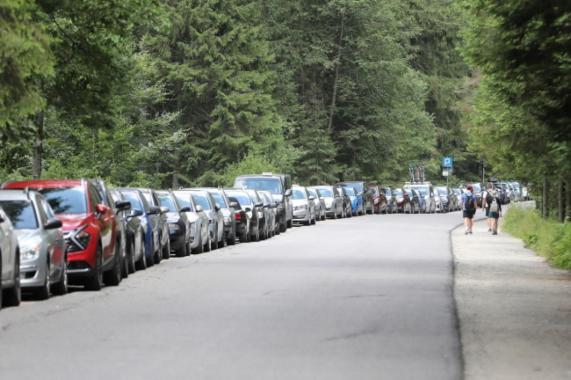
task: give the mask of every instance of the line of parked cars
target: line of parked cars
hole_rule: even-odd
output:
[[[458,188],[434,187],[429,183],[407,183],[401,188],[387,188],[371,182],[359,181],[341,182],[334,185],[304,186],[292,184],[290,176],[285,174],[264,173],[236,177],[233,188],[184,188],[173,190],[156,190],[148,188],[110,188],[101,180],[78,179],[12,181],[3,184],[0,193],[0,266],[1,280],[0,305],[15,306],[21,302],[22,291],[34,294],[37,299],[47,299],[53,294],[66,294],[69,285],[83,286],[87,290],[99,290],[104,286],[116,286],[135,271],[143,270],[173,256],[181,257],[206,252],[238,243],[264,240],[285,232],[294,225],[312,225],[321,220],[343,218],[369,214],[404,212],[412,213],[459,210],[462,191]]]

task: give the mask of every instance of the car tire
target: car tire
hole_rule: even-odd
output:
[[[36,289],[35,293],[36,299],[41,300],[45,300],[49,299],[51,294],[50,279],[50,274],[49,257],[48,259],[48,263],[46,266],[46,274],[45,278],[44,285]]]
[[[142,252],[141,253],[140,258],[136,264],[136,269],[139,270],[143,270],[147,269],[148,265],[147,264],[146,252],[145,251],[144,239],[142,239],[141,244],[141,248]]]
[[[288,221],[287,222],[287,228],[292,228],[293,224],[293,222],[294,221],[290,220]]]
[[[130,246],[130,254],[128,260],[128,266],[127,264],[129,274],[133,274],[134,273],[136,268],[135,256],[135,245],[133,241],[131,241]]]
[[[166,244],[163,246],[162,253],[162,259],[167,260],[170,258],[171,248],[170,239],[168,239]],[[186,243],[182,245],[186,246]]]
[[[233,233],[228,236],[226,243],[227,241],[227,245],[235,245],[236,243],[236,232],[234,231]]]
[[[97,247],[96,260],[96,265],[90,276],[84,281],[84,286],[86,290],[95,291],[99,291],[103,286],[103,281],[102,258],[102,251],[101,246],[99,243]]]
[[[68,285],[67,264],[66,266],[67,258],[64,263],[64,267],[60,278],[59,281],[51,286],[51,290],[53,294],[58,295],[63,295],[67,293],[68,291]]]
[[[188,256],[188,247],[186,241],[184,241],[180,249],[176,250],[175,252],[175,256],[178,257],[183,257]]]
[[[120,248],[116,248],[115,253],[113,260],[114,260],[112,269],[109,270],[104,273],[103,281],[106,286],[118,286],[122,279],[121,269],[122,265],[122,260],[121,256],[119,252]],[[120,247],[119,242],[116,242],[116,247]]]
[[[14,275],[14,286],[9,289],[3,290],[4,293],[2,301],[2,306],[16,306],[20,305],[21,301],[21,288],[20,261],[19,259],[20,255],[19,251],[16,252],[17,258],[16,263],[15,268],[16,266],[16,271]]]

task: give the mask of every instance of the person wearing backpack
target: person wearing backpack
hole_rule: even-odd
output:
[[[487,194],[486,199],[486,212],[488,216],[488,220],[490,221],[490,225],[491,231],[493,235],[497,235],[498,223],[499,218],[502,210],[501,207],[501,203],[496,191],[493,190]]]
[[[490,182],[487,183],[486,190],[482,196],[482,210],[485,211],[485,214],[487,218],[488,230],[488,232],[492,232],[492,218],[489,217],[489,209],[487,203],[488,196],[490,195],[493,190],[493,184]]]
[[[473,193],[473,188],[470,184],[466,189],[465,193],[462,196],[463,213],[464,223],[466,228],[465,235],[472,234],[473,224],[473,218],[476,212],[477,207],[477,203],[476,198]]]

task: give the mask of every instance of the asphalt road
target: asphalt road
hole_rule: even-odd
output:
[[[17,308],[7,308],[0,311],[0,379],[11,379],[247,379],[460,379],[462,370],[460,346],[452,294],[452,270],[448,231],[462,220],[458,212],[444,215],[379,215],[323,222],[315,226],[294,228],[268,241],[243,244],[188,258],[173,258],[150,269],[131,276],[118,287],[96,292],[78,291],[42,302],[30,301]]]

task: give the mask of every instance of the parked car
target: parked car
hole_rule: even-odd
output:
[[[243,190],[246,192],[252,201],[253,205],[252,214],[253,218],[256,222],[250,226],[255,228],[252,232],[251,240],[257,241],[265,238],[266,225],[266,214],[264,211],[263,203],[259,195],[256,190],[250,189]]]
[[[235,211],[235,216],[237,223],[237,235],[241,243],[249,241],[252,235],[252,229],[257,228],[257,215],[254,217],[253,210],[253,202],[246,192],[244,190],[226,189],[224,191]],[[236,203],[233,206],[232,203]]]
[[[315,208],[314,197],[310,195],[305,187],[299,186],[293,186],[292,191],[293,213],[294,223],[300,223],[308,225],[315,224],[317,216]]]
[[[282,232],[286,232],[287,228],[291,226],[293,218],[291,199],[291,188],[292,184],[290,176],[286,174],[264,173],[253,175],[243,175],[236,178],[234,184],[234,188],[243,189],[249,189],[270,191],[273,197],[278,203],[277,211],[278,215],[278,223]]]
[[[451,189],[445,186],[437,186],[435,190],[439,199],[439,205],[438,210],[442,212],[446,212],[455,211],[457,208],[457,198],[454,193]]]
[[[118,189],[110,189],[109,193],[115,204],[119,202],[127,202],[128,207],[115,210],[116,214],[121,217],[124,224],[124,228],[126,241],[126,265],[128,274],[134,273],[136,269],[136,265],[137,261],[141,260],[144,255],[144,234],[141,216],[132,215],[131,210],[131,204]]]
[[[158,207],[159,211],[158,213],[152,215],[153,229],[156,230],[156,236],[158,240],[155,246],[155,251],[154,256],[156,264],[160,263],[161,260],[170,258],[171,247],[170,246],[170,240],[167,216],[167,208],[161,206],[155,190],[147,188],[138,188],[146,199],[150,206]]]
[[[143,270],[155,264],[157,251],[156,247],[159,243],[158,230],[153,228],[153,224],[156,219],[156,215],[161,213],[159,207],[150,205],[141,191],[135,188],[120,188],[118,190],[122,195],[131,205],[131,210],[127,217],[130,219],[137,218],[141,227],[143,240],[141,245],[142,249],[135,252],[140,252],[138,258],[135,263],[136,269]]]
[[[273,199],[271,193],[267,191],[258,191],[258,193],[262,199],[264,209],[265,209],[265,218],[267,230],[267,237],[273,237],[276,233],[276,229],[279,230],[278,226],[276,222],[277,214],[277,204]]]
[[[398,212],[405,213],[409,213],[411,208],[410,201],[408,194],[401,188],[395,188],[392,190],[392,194],[395,198]]]
[[[325,201],[321,195],[320,194],[319,190],[310,188],[311,187],[306,188],[309,194],[314,197],[314,200],[316,212],[316,219],[319,220],[325,220],[326,218],[326,208]]]
[[[411,189],[413,188],[418,191],[420,197],[424,198],[424,202],[421,202],[422,212],[427,213],[431,213],[436,212],[436,203],[434,190],[432,184],[429,182],[406,182],[402,189]]]
[[[182,210],[188,209],[190,211],[182,211],[185,213],[190,225],[191,247],[191,253],[196,253],[209,252],[211,249],[211,244],[209,220],[201,205],[196,204],[192,196],[190,191],[178,190],[173,192],[175,197]]]
[[[410,207],[407,211],[412,214],[416,213],[420,213],[421,211],[420,199],[422,198],[419,192],[415,189],[411,188],[409,189],[404,191],[409,199]]]
[[[0,272],[1,276],[0,289],[0,308],[3,306],[18,306],[21,301],[21,285],[20,262],[20,251],[17,237],[10,219],[0,206]]]
[[[52,292],[56,294],[65,294],[67,290],[66,254],[61,221],[56,218],[51,208],[42,196],[34,191],[0,190],[0,205],[11,221],[20,249],[20,285],[23,289],[32,291],[39,299],[48,299]]]
[[[189,255],[191,251],[191,245],[192,241],[191,232],[191,224],[187,216],[186,212],[190,211],[190,207],[181,207],[178,203],[174,195],[171,191],[155,191],[161,207],[168,209],[166,213],[168,226],[171,251],[178,257],[184,257]]]
[[[223,215],[224,237],[226,244],[230,245],[234,245],[236,241],[236,222],[234,213],[229,206],[229,202],[223,190],[218,188],[200,188],[207,191],[211,194],[214,199],[216,204],[220,209]]]
[[[365,213],[364,198],[358,194],[358,192],[353,188],[345,186],[345,190],[351,201],[351,213],[353,216],[364,215]]]
[[[396,213],[398,212],[398,208],[396,203],[396,199],[393,195],[392,190],[390,187],[384,187],[380,190],[385,194],[385,197],[387,202],[387,206],[386,213]]]
[[[373,202],[373,213],[378,214],[383,213],[381,212],[387,213],[387,206],[388,208],[387,200],[385,194],[381,189],[379,185],[375,183],[369,183],[368,188],[371,194]]]
[[[456,210],[461,210],[462,208],[462,190],[459,188],[452,188],[452,191],[454,195],[456,207],[455,211]]]
[[[343,203],[343,213],[342,218],[352,217],[352,203],[351,199],[348,194],[346,188],[342,186],[336,186],[334,187],[338,190],[342,197]]]
[[[363,208],[362,214],[368,213],[372,214],[374,210],[373,209],[373,195],[371,190],[367,186],[366,182],[362,181],[348,181],[339,183],[339,185],[349,188],[353,189],[357,198],[360,198],[359,203],[363,204],[362,210]]]
[[[64,234],[67,243],[68,275],[70,283],[80,283],[90,290],[100,290],[104,284],[109,285],[118,285],[122,279],[121,270],[121,259],[119,248],[120,241],[118,240],[115,214],[111,208],[104,204],[99,192],[91,181],[83,179],[70,179],[56,180],[36,180],[7,182],[2,187],[6,189],[23,189],[27,188],[39,191],[45,197],[52,208],[57,218],[62,221]]]
[[[221,248],[225,245],[224,234],[224,218],[222,213],[211,194],[206,190],[188,189],[193,197],[195,203],[200,206],[208,218],[209,222],[211,249]]]
[[[333,186],[325,185],[315,186],[309,188],[318,190],[320,195],[323,199],[325,206],[325,212],[326,216],[335,219],[342,218],[344,213],[343,206],[343,196],[340,192],[337,187]]]

